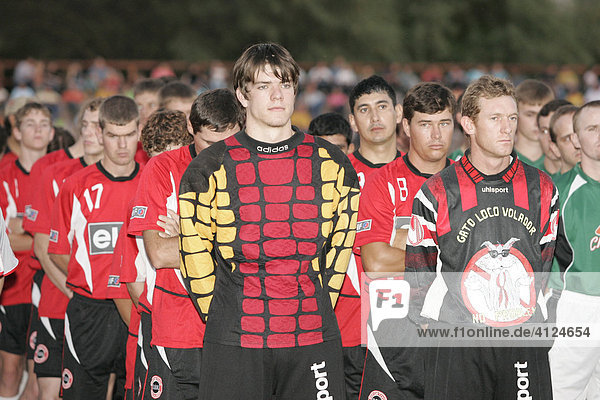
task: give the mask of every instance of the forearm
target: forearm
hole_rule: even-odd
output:
[[[144,287],[144,282],[127,282],[126,285],[131,299],[135,305],[137,307],[139,303],[139,298],[143,291]]]
[[[372,242],[361,247],[361,258],[364,270],[368,273],[385,273],[383,274],[395,273],[394,276],[405,271],[405,250],[400,249],[383,242]]]
[[[34,252],[40,263],[44,271],[52,283],[68,297],[72,298],[72,292],[66,285],[66,275],[50,258],[48,254],[49,235],[40,233],[36,233],[34,236]]]
[[[8,235],[11,248],[13,252],[17,252],[26,251],[30,250],[33,243],[33,238],[29,234],[25,233],[9,233]]]
[[[157,269],[166,268],[179,268],[180,259],[179,246],[179,237],[165,238],[158,236],[158,231],[152,230],[147,230],[143,232],[144,247],[152,265]]]
[[[130,323],[132,301],[129,299],[113,299],[113,301],[122,319],[128,327]]]
[[[50,260],[57,266],[62,273],[66,276],[68,275],[68,264],[70,259],[70,255],[68,254],[58,254],[50,253],[49,256]]]

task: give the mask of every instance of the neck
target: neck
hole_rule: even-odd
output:
[[[472,148],[469,157],[469,161],[481,172],[486,175],[493,175],[497,174],[501,172],[508,167],[511,161],[510,155],[503,157],[492,157],[489,155],[484,153],[481,149],[477,148],[478,149]]]
[[[446,164],[446,157],[434,162],[427,161],[418,156],[416,153],[409,150],[408,154],[408,158],[412,165],[418,169],[421,173],[433,175],[445,168]]]
[[[391,141],[385,142],[387,143],[373,144],[361,143],[358,152],[367,160],[374,164],[386,164],[394,160],[397,153],[397,149],[395,143],[395,136],[393,136]]]
[[[584,173],[594,180],[600,182],[600,161],[593,160],[586,157],[582,157],[581,163],[581,167]]]
[[[103,159],[103,153],[98,153],[100,154],[84,154],[83,157],[84,162],[88,165],[90,165],[94,164]]]
[[[293,136],[294,132],[292,129],[290,120],[286,125],[279,127],[273,127],[260,124],[253,120],[248,120],[246,124],[246,133],[252,138],[258,141],[266,143],[277,143],[288,139]]]
[[[540,145],[538,140],[529,140],[526,136],[517,133],[517,139],[514,146],[515,150],[532,161],[536,161],[543,155],[543,151]]]
[[[25,149],[21,148],[21,153],[19,157],[19,161],[22,166],[25,170],[30,171],[34,163],[46,154],[46,149],[40,150]]]
[[[7,146],[10,151],[19,157],[21,154],[21,148],[18,141],[12,135],[8,137],[7,142]]]
[[[562,164],[561,170],[561,174],[563,174],[569,171],[573,168],[574,165],[570,165],[564,162]],[[586,173],[587,175],[587,172]]]
[[[546,171],[550,174],[554,174],[560,171],[561,169],[561,164],[562,164],[561,160],[551,160],[547,155],[544,160],[544,167]]]
[[[69,152],[73,157],[74,158],[79,158],[86,155],[84,154],[83,141],[81,137],[80,139],[71,146],[68,148]]]
[[[114,163],[107,157],[103,157],[101,161],[102,166],[114,177],[124,177],[128,176],[132,174],[135,168],[136,163],[135,160],[130,160],[132,161],[125,165],[119,165]]]

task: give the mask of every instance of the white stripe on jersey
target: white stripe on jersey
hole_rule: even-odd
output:
[[[6,214],[5,219],[7,226],[11,218],[13,218],[17,217],[17,208],[15,200],[11,192],[8,183],[9,182],[3,181],[3,185],[6,192],[7,196],[8,205],[6,209]],[[17,181],[15,178],[15,185],[17,185]]]
[[[75,259],[81,267],[84,273],[85,278],[90,292],[93,293],[92,270],[87,245],[85,239],[85,234],[88,221],[83,214],[81,210],[81,204],[74,194],[73,199],[72,213],[70,225],[71,229],[69,233],[69,241],[72,243],[73,233],[78,246],[75,255]]]
[[[438,214],[430,200],[426,197],[421,189],[420,189],[416,195],[414,199],[418,199],[429,211],[433,213],[434,217],[434,220],[437,221]]]
[[[152,305],[156,276],[156,270],[151,264],[146,252],[142,236],[136,236],[136,244],[138,249],[138,253],[135,259],[135,264],[137,273],[136,282],[142,282],[145,280],[147,291],[147,299],[150,305]]]

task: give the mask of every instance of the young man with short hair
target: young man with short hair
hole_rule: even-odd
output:
[[[558,192],[547,174],[520,161],[513,149],[519,111],[511,82],[489,76],[483,76],[469,85],[463,97],[461,125],[470,138],[470,148],[460,160],[427,180],[415,197],[407,239],[405,279],[411,286],[409,318],[424,329],[433,330],[464,326],[468,328],[503,327],[517,327],[527,323],[539,323],[545,321],[547,275],[533,273],[548,273],[551,268],[558,227]],[[547,348],[526,346],[531,343],[519,343],[507,348],[494,348],[492,340],[485,343],[490,347],[460,347],[460,343],[437,341],[436,347],[429,349],[425,364],[425,399],[452,398],[486,400],[527,396],[534,398],[552,398]],[[516,384],[519,373],[527,373],[528,383],[526,390]],[[486,290],[498,294],[485,297]]]
[[[539,134],[539,129],[537,123],[537,115],[544,104],[555,98],[551,88],[540,80],[528,79],[520,83],[515,90],[518,108],[518,124],[515,139],[515,148],[517,155],[522,161],[539,169],[543,169],[544,163],[544,154],[538,138]]]
[[[200,382],[200,398],[242,398],[246,399],[344,397],[345,393],[340,335],[333,309],[337,300],[353,245],[358,197],[358,179],[346,156],[335,146],[320,138],[304,134],[291,125],[300,68],[287,50],[280,45],[268,43],[250,46],[236,62],[233,69],[233,80],[237,98],[246,110],[246,129],[206,149],[194,159],[182,177],[179,199],[181,228],[180,245],[182,274],[193,301],[206,322]],[[231,384],[231,376],[237,377],[235,385]]]
[[[567,101],[562,99],[554,99],[545,104],[540,110],[537,116],[537,123],[539,130],[539,141],[544,154],[544,166],[543,170],[549,174],[554,179],[560,172],[562,164],[560,154],[555,147],[551,146],[552,141],[550,135],[550,120],[555,111],[561,106],[571,104]]]
[[[413,198],[427,179],[450,164],[450,160],[446,158],[454,130],[454,116],[457,110],[456,100],[449,89],[437,83],[421,83],[408,91],[403,102],[403,129],[411,140],[408,153],[386,165],[371,175],[361,192],[361,203],[359,209],[359,221],[355,246],[360,249],[364,271],[384,274],[404,272],[406,237],[412,211]],[[378,392],[390,398],[423,399],[423,352],[410,346],[414,330],[406,318],[393,327],[393,333],[382,329],[367,344],[370,350],[365,361],[360,398],[368,399]],[[390,334],[395,334],[395,342],[390,349],[377,344],[377,338],[388,339]],[[383,355],[381,361],[375,357],[376,352]]]
[[[138,108],[140,116],[140,126],[144,127],[151,114],[159,109],[160,103],[159,93],[161,89],[165,85],[164,80],[152,78],[146,78],[136,82],[133,87],[133,92],[134,100]]]
[[[65,343],[63,359],[62,396],[65,400],[83,398],[105,400],[110,372],[117,373],[116,395],[122,395],[124,372],[124,352],[127,330],[117,310],[114,299],[129,298],[126,289],[110,272],[113,251],[122,223],[127,218],[128,204],[138,186],[140,165],[134,161],[139,137],[139,113],[133,100],[123,96],[112,96],[104,101],[100,107],[99,116],[100,133],[98,137],[104,148],[104,155],[102,160],[76,173],[65,180],[55,204],[51,225],[49,251],[51,259],[67,276],[67,286],[73,290],[73,296],[68,305],[65,318]]]
[[[326,113],[318,116],[311,121],[308,129],[308,133],[315,136],[319,136],[333,144],[337,145],[345,154],[352,153],[354,148],[352,141],[353,132],[347,120],[338,113]]]
[[[0,208],[6,217],[9,238],[12,249],[21,264],[19,269],[6,279],[0,301],[4,311],[0,315],[2,330],[0,337],[0,353],[1,365],[0,384],[0,396],[11,397],[16,395],[23,370],[22,363],[30,342],[28,334],[32,309],[32,283],[35,272],[40,268],[38,262],[31,257],[32,237],[23,228],[24,215],[31,212],[31,200],[30,191],[37,186],[30,172],[34,164],[46,154],[47,146],[54,134],[50,111],[44,106],[38,103],[28,103],[16,111],[13,133],[20,146],[20,154],[17,160],[4,164],[0,171],[3,188],[0,192]],[[37,396],[37,386],[30,389]]]
[[[574,129],[573,117],[579,107],[572,105],[566,105],[558,108],[551,117],[549,125],[549,134],[551,141],[550,146],[561,155],[561,164],[560,175],[563,175],[574,167],[581,159],[581,150],[578,146],[578,142],[574,138],[576,135]],[[555,178],[558,182],[561,178],[559,176]]]
[[[174,81],[168,83],[161,88],[159,92],[159,104],[160,108],[164,108],[172,110],[176,110],[184,112],[189,117],[192,105],[196,97],[196,93],[193,88],[189,85],[179,81]]]

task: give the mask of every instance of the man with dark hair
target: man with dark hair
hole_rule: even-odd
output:
[[[545,321],[546,301],[544,294],[548,277],[533,273],[548,273],[551,267],[558,228],[558,193],[548,175],[520,161],[512,150],[519,112],[511,82],[486,75],[471,83],[463,96],[461,125],[470,139],[470,148],[460,160],[427,180],[416,195],[407,238],[405,278],[410,285],[411,296],[408,313],[410,319],[427,331],[448,328],[518,327],[526,323],[537,323]],[[520,342],[508,348],[480,347],[460,347],[460,343],[436,341],[439,346],[429,349],[425,364],[425,399],[467,399],[552,398],[547,347],[530,347]],[[521,376],[527,376],[528,385],[516,384]],[[494,346],[491,339],[484,344]],[[493,294],[486,297],[485,290]]]
[[[446,158],[454,130],[454,117],[457,107],[453,94],[448,88],[436,83],[421,83],[408,91],[403,102],[403,128],[410,139],[409,151],[406,155],[387,164],[371,175],[361,193],[361,203],[359,207],[359,221],[355,246],[359,248],[364,269],[367,273],[375,273],[373,279],[392,273],[403,273],[406,247],[406,237],[411,215],[413,198],[427,179],[450,164],[450,160]],[[423,352],[411,346],[415,339],[413,326],[406,318],[377,331],[377,335],[369,334],[368,349],[361,388],[361,398],[368,399],[375,393],[383,393],[389,398],[416,399],[423,398]],[[381,353],[383,357],[378,360],[376,353]],[[402,338],[400,345],[397,338]],[[367,329],[372,329],[370,324]]]
[[[515,141],[515,149],[519,158],[524,162],[537,168],[543,169],[544,163],[544,156],[543,151],[538,139],[539,133],[537,122],[537,115],[544,104],[555,98],[551,88],[546,84],[538,80],[528,79],[520,83],[515,90],[515,94],[518,106],[518,123]]]
[[[196,96],[196,92],[191,86],[180,81],[174,81],[166,84],[159,90],[159,107],[174,110],[183,111],[189,118],[192,104]]]
[[[353,151],[352,138],[352,130],[347,120],[338,113],[327,113],[318,116],[311,121],[308,129],[308,133],[315,136],[319,136],[340,148],[346,155]]]
[[[266,42],[248,47],[233,67],[233,81],[237,99],[246,110],[246,129],[205,149],[191,163],[182,178],[179,199],[181,228],[180,245],[182,275],[196,307],[206,321],[200,383],[200,398],[268,399],[273,398],[344,398],[344,381],[339,328],[333,310],[338,297],[354,241],[356,214],[358,203],[358,179],[346,156],[335,146],[320,138],[304,134],[291,125],[300,68],[287,50],[279,45]],[[235,385],[231,384],[231,376],[237,377]]]
[[[112,96],[103,102],[99,110],[99,142],[104,146],[102,160],[85,168],[66,179],[55,202],[51,223],[49,252],[51,260],[67,275],[67,285],[74,293],[68,304],[65,319],[65,344],[63,357],[62,396],[66,400],[83,398],[105,400],[107,392],[110,372],[116,372],[115,397],[122,396],[124,373],[124,354],[127,331],[115,304],[119,299],[129,299],[126,288],[110,272],[113,251],[121,226],[127,215],[127,207],[137,188],[140,166],[134,161],[139,135],[139,113],[134,100],[123,96]]]
[[[549,134],[551,141],[551,147],[561,155],[561,164],[560,175],[564,175],[568,171],[572,169],[581,159],[581,150],[578,146],[578,142],[572,139],[575,137],[573,118],[579,107],[572,105],[565,105],[558,108],[551,117],[549,124]],[[559,180],[560,176],[554,178]]]
[[[158,109],[160,105],[159,93],[161,88],[166,85],[161,79],[147,78],[138,81],[134,84],[133,89],[134,100],[138,108],[140,116],[140,125],[144,127],[150,115]]]
[[[545,104],[540,110],[537,116],[537,123],[539,131],[539,141],[544,154],[544,170],[554,179],[555,175],[560,175],[561,165],[561,157],[560,153],[555,146],[551,146],[552,141],[550,135],[550,121],[552,116],[557,109],[562,106],[572,104],[567,101],[562,99],[554,99]]]
[[[184,399],[198,398],[200,364],[204,325],[180,281],[179,262],[179,221],[177,199],[181,177],[188,165],[197,154],[212,144],[228,137],[237,132],[243,127],[244,113],[234,94],[226,88],[203,92],[192,104],[187,131],[194,131],[192,144],[159,155],[152,159],[145,168],[134,201],[128,231],[130,235],[141,236],[152,267],[156,270],[154,281],[146,276],[147,292],[140,296],[140,308],[151,309],[151,314],[142,313],[143,352],[152,360],[148,364],[148,376],[161,378],[163,393],[178,393]],[[143,391],[157,395],[151,378],[146,382],[141,381]],[[163,132],[164,115],[156,113],[156,119],[163,121],[152,128]],[[147,285],[154,282],[153,292]],[[151,339],[152,349],[148,347]]]
[[[40,269],[39,261],[31,257],[32,236],[24,230],[23,224],[25,215],[31,213],[31,192],[37,186],[30,172],[34,164],[46,154],[48,144],[54,135],[51,114],[48,108],[38,103],[27,103],[16,111],[13,133],[19,144],[20,152],[18,159],[5,163],[0,169],[0,178],[3,188],[0,192],[0,208],[6,217],[9,238],[12,249],[21,264],[19,269],[7,278],[0,299],[3,311],[0,315],[2,330],[0,337],[0,396],[11,397],[16,395],[22,375],[24,357],[30,348],[29,325],[32,309],[32,286],[34,274]],[[37,386],[33,377],[27,391],[32,395],[37,396]],[[33,363],[29,362],[28,368],[33,375]],[[37,311],[34,316],[37,320]]]

